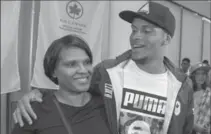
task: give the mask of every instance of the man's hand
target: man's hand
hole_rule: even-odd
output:
[[[17,122],[22,127],[24,124],[22,117],[23,116],[27,122],[31,125],[32,124],[32,120],[31,117],[35,119],[37,119],[37,117],[32,108],[30,102],[36,101],[38,102],[42,102],[42,96],[43,96],[41,92],[37,89],[35,89],[31,91],[23,96],[17,103],[17,107],[14,112],[13,114],[13,118],[16,125]]]

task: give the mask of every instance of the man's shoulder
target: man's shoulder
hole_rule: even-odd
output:
[[[115,60],[117,59],[107,59],[105,60],[104,60],[95,66],[95,68],[106,68],[104,69],[110,68],[115,66],[117,61]]]
[[[104,60],[95,66],[95,68],[105,68],[105,69],[114,67],[115,66],[122,62],[131,58],[131,50],[127,50],[129,51],[126,51],[121,54],[115,58],[111,59],[108,59]]]

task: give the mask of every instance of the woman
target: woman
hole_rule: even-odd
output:
[[[210,105],[211,90],[207,82],[208,76],[208,72],[211,68],[211,67],[205,64],[201,63],[194,65],[191,69],[190,74],[191,72],[191,78],[193,82],[194,96],[194,127],[193,134],[210,134],[210,114],[211,110]]]
[[[26,125],[29,123],[25,123],[24,127],[20,128],[17,124],[13,130],[12,134],[78,134],[110,134],[108,127],[107,127],[105,111],[103,102],[101,98],[94,96],[87,92],[89,88],[93,70],[92,65],[93,60],[91,51],[86,42],[80,38],[76,36],[72,35],[68,35],[56,40],[51,44],[46,53],[44,57],[44,67],[45,75],[53,82],[59,86],[59,90],[48,94],[43,98],[43,103],[33,103],[32,106],[36,113],[38,118],[37,120],[34,120],[32,125]]]
[[[208,73],[207,85],[211,88],[211,69]]]

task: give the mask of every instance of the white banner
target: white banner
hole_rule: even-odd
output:
[[[20,1],[1,1],[1,94],[16,91],[20,89],[20,82],[18,66],[18,57],[17,53],[18,37],[18,27],[19,21],[20,5]]]
[[[102,46],[108,44],[108,32],[104,32],[108,30],[108,12],[109,2],[107,1],[75,1],[41,1],[41,5],[39,23],[37,49],[33,77],[31,85],[36,87],[43,88],[57,89],[56,85],[47,78],[44,73],[43,65],[43,61],[44,55],[46,51],[49,46],[54,40],[71,33],[79,35],[83,37],[88,43],[93,53],[94,65],[100,62],[102,57],[101,55],[103,50]]]

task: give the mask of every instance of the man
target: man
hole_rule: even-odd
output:
[[[174,35],[175,27],[175,19],[169,8],[154,2],[149,2],[136,12],[130,11],[124,11],[119,14],[122,19],[130,23],[132,31],[130,38],[131,50],[128,51],[114,59],[104,61],[97,65],[94,72],[90,92],[94,95],[99,95],[103,97],[109,125],[110,128],[114,134],[140,134],[144,133],[151,134],[189,134],[192,132],[193,122],[193,91],[191,86],[192,84],[188,77],[178,69],[164,56],[166,48]],[[38,90],[34,90],[23,97],[19,102],[14,117],[20,121],[22,115],[28,120],[32,119],[28,116],[28,112],[33,118],[35,115],[30,107],[30,101],[41,99],[42,94]]]
[[[188,75],[189,75],[190,63],[190,59],[188,58],[183,58],[181,65],[181,71]]]
[[[203,63],[209,66],[209,64],[208,60],[203,60]]]

